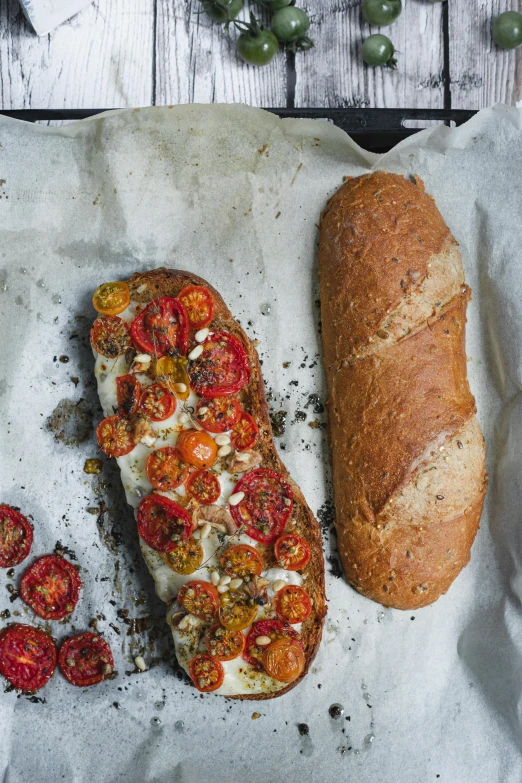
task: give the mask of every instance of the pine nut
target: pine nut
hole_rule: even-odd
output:
[[[198,416],[204,416],[208,411],[209,409],[207,408],[209,407],[203,406],[199,408],[198,412]]]
[[[134,660],[136,667],[141,671],[146,671],[147,667],[144,658],[141,656],[137,656]]]
[[[227,585],[218,584],[217,589],[218,593],[223,594],[229,591],[229,586]]]
[[[179,414],[178,420],[180,424],[184,424],[188,422],[189,420],[189,416],[187,413],[183,412]]]
[[[240,492],[234,493],[229,497],[228,501],[231,506],[235,506],[239,504],[244,498],[245,497],[245,493],[241,491]]]
[[[235,578],[230,581],[229,585],[232,590],[235,590],[239,588],[243,583],[243,579],[239,578]]]
[[[214,586],[218,585],[220,581],[220,577],[218,572],[216,571],[212,571],[211,575],[210,573],[210,578],[211,582]]]
[[[188,359],[192,361],[198,358],[203,352],[203,347],[202,345],[198,345],[192,349],[188,355]]]
[[[230,438],[227,434],[223,433],[221,433],[217,435],[216,434],[215,441],[218,446],[222,446],[230,444]]]
[[[224,457],[231,453],[232,449],[230,445],[224,445],[219,448],[217,453],[218,457]]]
[[[264,636],[260,636],[256,637],[255,641],[256,645],[261,646],[266,646],[270,644],[272,639],[268,636],[262,635]]]
[[[196,342],[200,343],[204,342],[209,335],[209,329],[206,327],[197,331],[195,335]]]
[[[179,382],[174,384],[174,391],[180,393],[184,393],[187,391],[187,387],[185,383],[184,383]]]
[[[275,581],[274,581],[272,585],[272,588],[274,592],[278,592],[280,590],[284,587],[285,587],[286,583],[284,580],[280,579]]]
[[[227,585],[231,582],[231,578],[228,574],[224,574],[226,575],[221,576],[220,580],[220,584],[223,585]]]
[[[201,539],[204,539],[208,537],[212,529],[210,523],[206,523],[202,526],[201,531]]]

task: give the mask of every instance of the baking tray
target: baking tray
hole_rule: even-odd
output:
[[[470,119],[476,112],[469,110],[437,109],[417,109],[301,108],[266,108],[281,117],[287,117],[329,120],[346,132],[363,148],[376,152],[386,152],[402,140],[422,129],[422,122],[437,123],[458,126]],[[110,109],[23,109],[0,111],[2,115],[29,122],[67,121],[85,119]],[[414,123],[421,127],[407,127],[406,123]]]

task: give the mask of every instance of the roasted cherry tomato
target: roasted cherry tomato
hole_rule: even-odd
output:
[[[53,674],[56,665],[57,655],[55,643],[51,636],[43,631],[28,625],[16,624],[7,627],[0,632],[0,672],[14,687],[27,691],[36,691],[43,687]]]
[[[200,469],[207,469],[212,467],[216,461],[218,448],[213,438],[207,432],[190,429],[179,433],[176,445],[180,452],[184,461],[193,466]]]
[[[140,537],[154,550],[160,552],[172,552],[180,542],[185,541],[193,534],[193,523],[187,512],[175,502],[164,496],[155,493],[144,498],[140,503],[137,513],[137,526]]]
[[[176,399],[161,383],[155,383],[145,389],[140,396],[139,405],[140,410],[147,415],[148,418],[153,421],[163,421],[173,415],[176,409]]]
[[[195,572],[202,564],[204,555],[204,551],[200,541],[191,538],[186,541],[180,542],[176,548],[170,552],[165,553],[163,556],[166,563],[172,570],[179,574],[188,575]]]
[[[260,556],[254,547],[244,544],[239,544],[228,548],[224,553],[221,559],[221,564],[227,574],[233,577],[245,578],[245,576],[260,575],[263,569],[263,564]]]
[[[294,641],[289,639],[278,639],[267,646],[262,657],[262,665],[267,674],[278,681],[288,683],[293,682],[299,678],[303,672],[305,667],[305,657],[301,646]]]
[[[312,608],[311,601],[307,593],[302,587],[295,585],[287,585],[280,590],[276,594],[274,602],[274,606],[276,613],[279,618],[292,624],[296,624],[304,622],[311,612]]]
[[[238,421],[241,414],[241,406],[238,400],[233,397],[220,397],[213,399],[199,401],[196,410],[196,417],[198,421],[205,430],[214,433],[222,433],[231,430]]]
[[[209,471],[204,471],[200,470],[195,472],[190,475],[186,483],[186,489],[187,495],[195,500],[202,505],[210,505],[215,503],[221,495],[221,488],[219,480],[216,474]]]
[[[188,317],[191,329],[200,329],[209,325],[214,317],[214,300],[209,290],[203,286],[191,285],[186,287],[179,293],[178,297],[185,307]]]
[[[246,383],[251,375],[247,355],[241,341],[229,332],[213,332],[201,345],[204,351],[198,358],[190,362],[189,373],[192,388],[199,396],[209,399],[216,397],[229,396],[238,392]]]
[[[180,589],[178,593],[177,600],[181,607],[187,612],[202,620],[207,622],[211,620],[217,615],[219,603],[219,594],[215,586],[208,582],[201,580],[193,580],[184,584]]]
[[[248,633],[243,654],[243,658],[258,670],[262,670],[262,659],[266,646],[258,645],[255,641],[260,637],[268,637],[273,642],[281,638],[295,640],[297,644],[301,644],[300,636],[298,632],[289,625],[278,619],[271,620],[261,620],[254,623]]]
[[[130,302],[130,292],[127,283],[123,282],[109,282],[101,285],[97,288],[93,296],[92,301],[94,308],[103,315],[117,315],[125,310],[128,306]]]
[[[131,374],[117,377],[116,382],[117,390],[118,415],[128,418],[137,411],[141,393],[141,384],[135,375]]]
[[[19,512],[7,505],[0,505],[0,568],[11,568],[21,563],[28,556],[33,540],[33,529],[27,518]]]
[[[239,419],[233,428],[230,436],[232,445],[236,451],[244,451],[253,448],[257,441],[259,436],[259,429],[253,417],[249,414],[243,411]]]
[[[305,539],[298,535],[294,534],[287,534],[278,538],[275,544],[274,549],[275,557],[279,565],[286,570],[295,571],[305,568],[309,561],[311,556],[310,549]]]
[[[219,620],[222,626],[229,630],[243,630],[252,624],[257,614],[257,606],[252,598],[248,594],[238,590],[233,590],[220,595],[219,604]]]
[[[214,658],[219,660],[228,661],[238,657],[242,654],[245,643],[245,637],[241,631],[234,631],[223,628],[218,622],[209,629],[206,638],[206,643],[209,654]]]
[[[37,560],[26,570],[21,579],[20,586],[20,595],[23,601],[30,606],[37,615],[46,620],[56,620],[61,619],[73,611],[78,601],[80,588],[82,584],[77,568],[64,558],[57,555],[45,555]]]
[[[60,649],[58,659],[59,666],[66,679],[72,684],[79,687],[85,687],[100,683],[111,675],[114,669],[114,662],[111,650],[107,642],[99,635],[89,632],[85,632],[68,639],[63,643]]]
[[[130,334],[126,322],[117,316],[100,316],[94,322],[90,332],[90,341],[94,350],[107,358],[114,359],[123,354],[132,346]]]
[[[147,457],[145,469],[147,477],[151,485],[156,489],[163,491],[170,491],[180,486],[188,476],[189,468],[181,459],[181,455],[177,448],[168,446],[156,450]]]
[[[199,691],[204,692],[210,692],[216,690],[222,685],[224,678],[224,670],[221,664],[218,660],[207,654],[199,654],[189,662],[189,672],[194,684]]]
[[[108,457],[119,457],[129,453],[135,447],[135,431],[133,423],[127,419],[118,415],[114,415],[106,418],[99,423],[96,432],[96,436],[99,447]]]
[[[159,358],[169,353],[186,355],[187,354],[189,330],[188,317],[184,307],[180,300],[165,295],[153,300],[141,313],[139,313],[131,324],[131,334],[134,341],[139,348],[149,354]]]
[[[244,492],[244,498],[236,505],[230,507],[230,512],[237,525],[246,525],[246,532],[254,539],[263,543],[272,543],[280,536],[292,511],[293,499],[293,494],[289,485],[279,473],[270,469],[258,468],[247,473],[241,478],[234,489],[234,493]]]

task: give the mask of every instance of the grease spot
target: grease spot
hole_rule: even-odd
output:
[[[83,397],[78,401],[67,399],[61,400],[53,411],[51,415],[47,420],[47,429],[52,432],[55,440],[63,443],[68,446],[74,446],[85,441],[90,435],[92,428],[92,413]]]

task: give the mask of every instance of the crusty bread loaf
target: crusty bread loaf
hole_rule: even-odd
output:
[[[456,243],[423,183],[382,171],[348,180],[329,202],[322,217],[319,259],[323,347],[328,386],[328,414],[339,552],[347,579],[360,593],[386,606],[409,610],[430,604],[446,591],[470,558],[470,550],[477,530],[487,484],[484,441],[476,416],[475,402],[467,382],[465,343],[466,306],[470,296]]]

